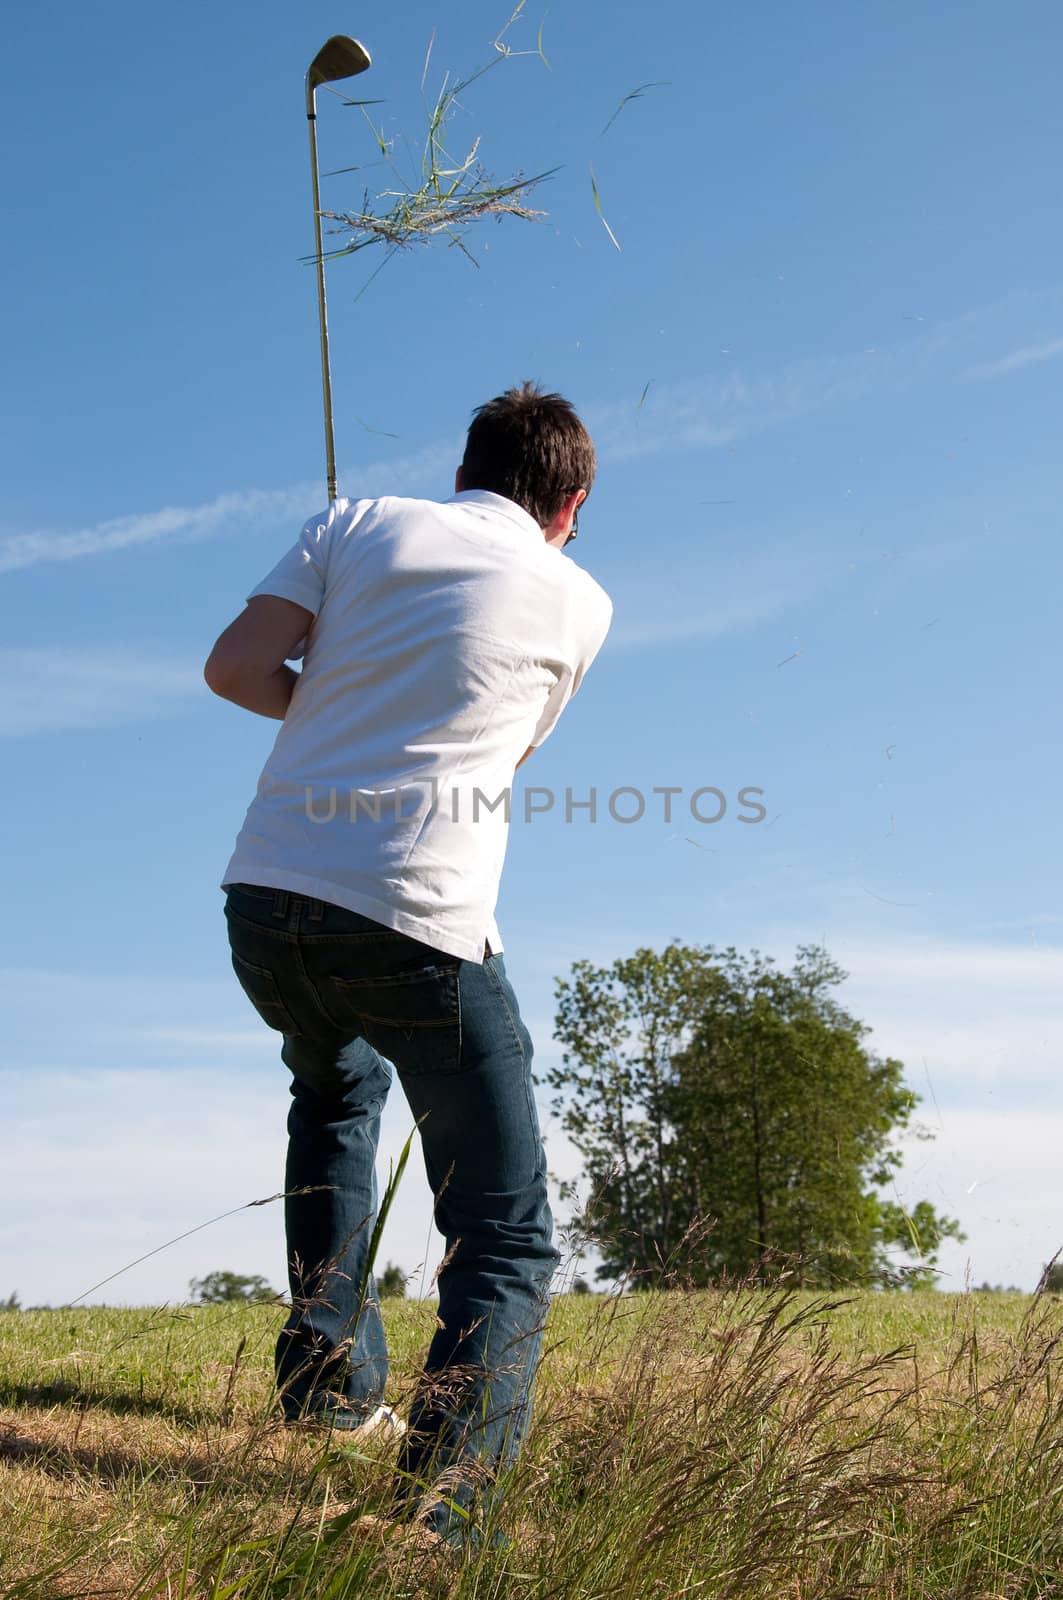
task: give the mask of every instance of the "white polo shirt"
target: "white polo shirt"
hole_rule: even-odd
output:
[[[455,956],[478,962],[503,948],[494,916],[508,833],[508,798],[517,761],[549,735],[605,638],[613,614],[610,598],[590,576],[546,540],[532,516],[503,496],[469,489],[442,503],[395,497],[337,502],[305,525],[297,542],[250,595],[280,595],[314,613],[314,621],[291,660],[303,656],[303,668],[222,880],[283,888],[343,906]]]

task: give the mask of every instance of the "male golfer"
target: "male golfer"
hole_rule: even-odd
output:
[[[550,1280],[558,1263],[531,1074],[532,1042],[506,974],[494,913],[506,842],[513,771],[551,732],[607,634],[613,606],[601,587],[563,554],[595,474],[593,442],[568,401],[525,382],[475,411],[452,499],[340,499],[312,520],[214,645],[204,675],[214,693],[282,723],[222,881],[234,971],[261,1018],[284,1035],[281,1058],[292,1073],[285,1220],[292,1309],[278,1342],[275,1367],[284,1416],[363,1432],[403,1425],[383,1403],[388,1353],[367,1252],[378,1204],[375,1164],[380,1118],[394,1066],[419,1130],[446,1256],[439,1278],[439,1323],[411,1411],[396,1478],[397,1510],[453,1537],[475,1494],[517,1453],[527,1422]]]

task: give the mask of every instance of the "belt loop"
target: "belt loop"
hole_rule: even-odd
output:
[[[274,902],[272,914],[274,917],[283,918],[287,917],[288,905],[288,891],[281,889],[276,889],[274,897]]]
[[[308,919],[319,923],[322,919],[323,911],[323,902],[319,899],[312,898],[308,900]]]

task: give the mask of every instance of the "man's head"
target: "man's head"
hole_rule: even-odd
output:
[[[477,408],[468,433],[463,461],[456,481],[459,490],[483,489],[502,495],[524,508],[542,528],[549,543],[560,546],[567,542],[575,512],[591,488],[595,471],[594,444],[570,403],[558,394],[543,394],[537,385],[527,381]]]

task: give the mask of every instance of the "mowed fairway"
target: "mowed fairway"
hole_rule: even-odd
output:
[[[326,1439],[281,1430],[269,1408],[273,1340],[285,1314],[279,1306],[11,1312],[0,1316],[0,1593],[7,1597],[96,1595],[350,1597],[377,1595],[709,1597],[1027,1597],[1063,1595],[1063,1306],[1057,1298],[1014,1294],[810,1293],[740,1290],[651,1292],[637,1297],[562,1296],[551,1305],[529,1445],[508,1484],[502,1520],[512,1542],[458,1558],[389,1543],[356,1519],[384,1503],[394,1452],[342,1458]],[[393,1359],[389,1400],[403,1408],[435,1318],[432,1305],[389,1300],[384,1306]]]

